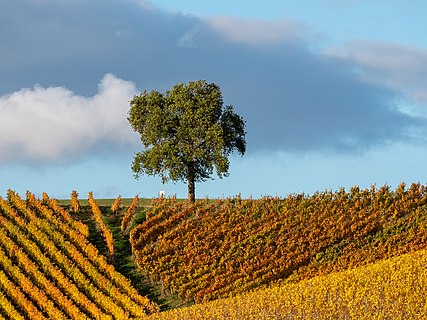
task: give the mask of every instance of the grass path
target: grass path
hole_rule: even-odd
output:
[[[115,241],[114,245],[115,253],[114,259],[110,261],[118,271],[128,278],[141,295],[147,296],[151,300],[158,304],[162,310],[166,310],[178,307],[190,305],[176,296],[166,295],[163,294],[160,284],[152,282],[140,272],[133,258],[131,246],[129,242],[129,234],[122,235],[120,226],[123,217],[123,213],[133,200],[132,198],[122,198],[123,211],[116,217],[111,210],[111,206],[115,199],[96,199],[102,213],[105,222],[112,231]],[[108,248],[90,210],[87,199],[79,199],[80,211],[76,218],[89,226],[89,241],[97,247],[99,251],[107,257],[108,255]],[[146,210],[150,207],[151,199],[139,199],[139,206],[133,224],[132,228],[143,221],[145,218]],[[58,200],[59,204],[69,210],[70,200]]]

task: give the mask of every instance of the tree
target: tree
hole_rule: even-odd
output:
[[[223,100],[222,93],[218,85],[201,80],[194,82],[176,84],[172,89],[162,93],[154,90],[148,93],[145,91],[131,100],[128,120],[134,131],[139,133],[144,150],[136,153],[132,165],[132,169],[137,179],[142,174],[161,176],[163,183],[170,180],[188,182],[188,198],[190,202],[195,202],[195,183],[205,181],[213,175],[214,169],[220,178],[228,176],[229,164],[228,156],[236,150],[243,156],[246,150],[245,131],[245,123],[242,117],[235,113],[231,105],[223,106]]]

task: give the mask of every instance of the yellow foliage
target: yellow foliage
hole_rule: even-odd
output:
[[[78,195],[77,191],[73,190],[71,193],[71,197],[70,202],[72,209],[75,214],[79,213],[80,209],[80,203],[79,205]]]
[[[161,320],[174,319],[227,319],[231,320],[236,319],[427,319],[427,249],[385,260],[354,269],[325,276],[320,276],[294,284],[279,285],[268,289],[260,290],[243,295],[196,305],[186,308],[172,310],[152,315],[147,319],[157,319]]]
[[[147,298],[140,295],[128,279],[114,269],[88,240],[75,220],[59,207],[58,203],[44,194],[42,202],[28,191],[26,202],[14,191],[8,190],[8,202],[0,198],[0,320],[4,314],[9,319],[125,319],[142,318],[145,314],[158,311],[158,307]]]
[[[122,202],[121,195],[118,195],[111,207],[111,209],[114,214],[118,214],[118,213],[122,208]]]
[[[126,211],[122,220],[121,224],[121,228],[122,234],[125,234],[128,230],[129,229],[134,218],[136,213],[137,208],[138,210],[139,199],[138,195],[136,195],[133,200],[131,204]]]
[[[351,188],[348,193],[344,190],[319,192],[312,195],[295,194],[282,198],[243,199],[238,197],[213,201],[199,201],[191,205],[182,202],[161,200],[147,210],[146,220],[132,230],[130,239],[137,264],[152,280],[161,282],[166,295],[172,293],[187,301],[204,302],[243,293],[275,283],[280,280],[290,283],[345,270],[413,251],[427,248],[427,186],[413,183],[408,189],[403,183],[393,192],[387,185],[378,189],[374,186],[369,189]]]
[[[111,257],[114,256],[114,240],[112,232],[105,223],[102,218],[102,214],[100,209],[96,201],[94,200],[92,192],[88,192],[88,201],[95,219],[105,239],[106,243],[108,247],[109,253]]]

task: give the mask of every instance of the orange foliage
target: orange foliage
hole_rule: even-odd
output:
[[[113,235],[111,231],[105,223],[102,218],[102,214],[100,209],[98,205],[94,199],[93,196],[92,192],[89,192],[88,195],[89,204],[90,206],[95,219],[103,235],[105,240],[108,247],[109,253],[111,257],[114,256],[114,240]]]
[[[159,309],[146,298],[139,295],[127,279],[115,270],[81,232],[76,229],[72,217],[66,224],[63,214],[54,211],[46,205],[49,199],[46,195],[43,203],[27,191],[27,201],[23,201],[14,191],[8,191],[8,202],[0,198],[0,261],[3,274],[0,273],[0,306],[4,312],[14,318],[20,318],[16,313],[26,318],[41,319],[46,315],[51,319],[73,318],[80,319],[88,318],[101,319],[128,319],[134,317],[141,317]],[[5,294],[15,302],[11,307],[3,298]]]
[[[128,231],[136,213],[136,211],[138,208],[139,198],[137,194],[128,208],[125,213],[121,223],[121,228],[122,234],[124,234]]]
[[[159,201],[151,211],[147,212],[147,220],[132,230],[130,238],[137,263],[155,281],[160,281],[169,292],[176,293],[182,298],[198,301],[210,300],[255,289],[277,281],[295,282],[315,276],[346,269],[415,250],[427,247],[427,187],[414,183],[408,190],[403,183],[394,192],[387,186],[363,190],[354,186],[348,193],[343,189],[316,193],[310,196],[304,194],[290,195],[284,199],[267,197],[259,200],[227,199],[214,202],[202,201],[191,205],[170,201]]]

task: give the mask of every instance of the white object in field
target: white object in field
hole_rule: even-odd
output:
[[[162,198],[165,196],[166,192],[164,191],[159,191],[159,197]]]

